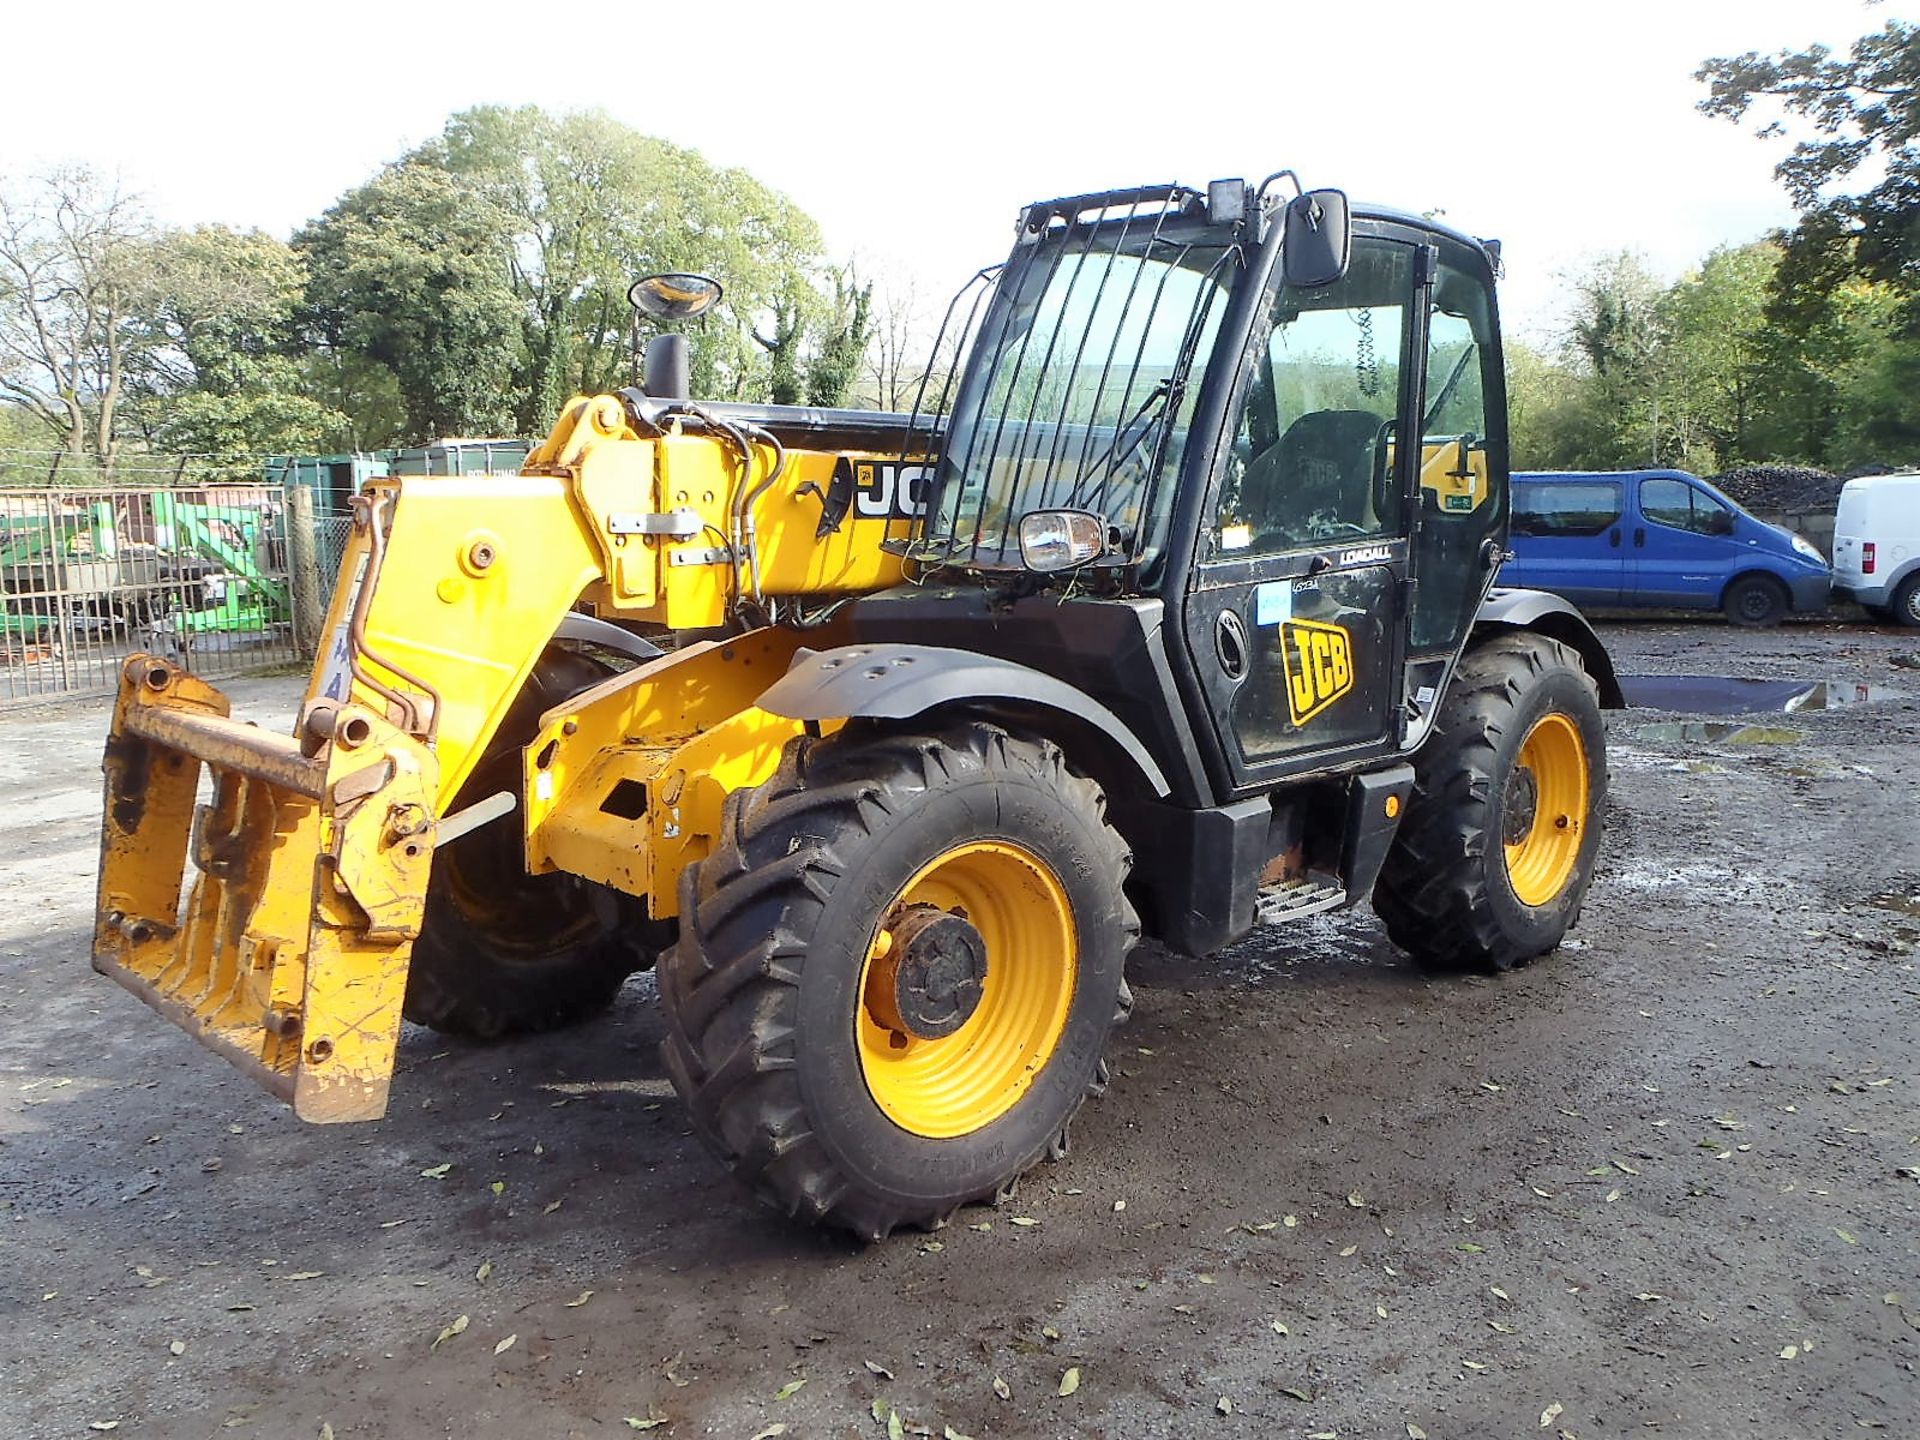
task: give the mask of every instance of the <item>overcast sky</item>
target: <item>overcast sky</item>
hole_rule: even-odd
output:
[[[1771,170],[1784,148],[1697,113],[1693,70],[1707,57],[1825,42],[1839,48],[1906,8],[1851,0],[1624,0],[1575,6],[1560,0],[1328,0],[1324,3],[916,3],[488,5],[346,0],[317,5],[105,2],[77,9],[39,3],[13,8],[0,96],[0,173],[74,159],[119,172],[167,222],[219,221],[285,235],[468,105],[536,103],[554,110],[594,108],[778,186],[824,224],[830,246],[944,298],[976,266],[1003,257],[1021,203],[1112,186],[1296,170],[1308,181],[1415,211],[1441,209],[1455,226],[1506,241],[1508,326],[1540,339],[1553,327],[1562,273],[1598,252],[1638,249],[1663,273],[1677,274],[1717,244],[1749,240],[1790,218]]]

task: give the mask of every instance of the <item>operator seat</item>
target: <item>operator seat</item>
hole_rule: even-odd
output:
[[[1277,442],[1250,462],[1241,487],[1246,516],[1257,537],[1273,537],[1261,545],[1266,549],[1311,543],[1318,538],[1310,523],[1316,517],[1344,522],[1370,532],[1377,527],[1376,498],[1371,493],[1376,464],[1374,449],[1384,423],[1378,415],[1361,410],[1325,410],[1296,417]]]

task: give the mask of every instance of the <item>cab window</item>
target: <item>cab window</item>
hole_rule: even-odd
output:
[[[1407,367],[1402,363],[1412,291],[1412,247],[1398,243],[1357,244],[1347,276],[1335,284],[1312,291],[1281,287],[1255,338],[1250,383],[1238,420],[1211,548],[1215,558],[1233,558],[1339,544],[1398,531],[1401,519],[1391,469],[1394,424],[1401,412]]]

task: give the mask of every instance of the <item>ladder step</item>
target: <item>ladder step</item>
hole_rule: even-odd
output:
[[[1339,908],[1347,903],[1347,892],[1338,881],[1326,876],[1311,874],[1288,881],[1261,887],[1256,904],[1256,922],[1264,924],[1281,924],[1301,917]]]

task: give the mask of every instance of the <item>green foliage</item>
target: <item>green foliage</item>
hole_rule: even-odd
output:
[[[385,369],[391,376],[404,413],[401,441],[424,442],[443,437],[499,433],[514,423],[509,394],[520,335],[519,307],[510,282],[511,216],[431,164],[402,160],[352,192],[294,238],[293,248],[305,259],[309,272],[307,319],[313,339],[328,349],[354,354]]]
[[[295,319],[307,284],[304,265],[288,245],[260,232],[237,232],[218,225],[157,235],[140,253],[139,342],[133,367],[132,408],[156,449],[236,463],[261,453],[311,451],[346,424],[345,417],[311,394],[295,346]]]

